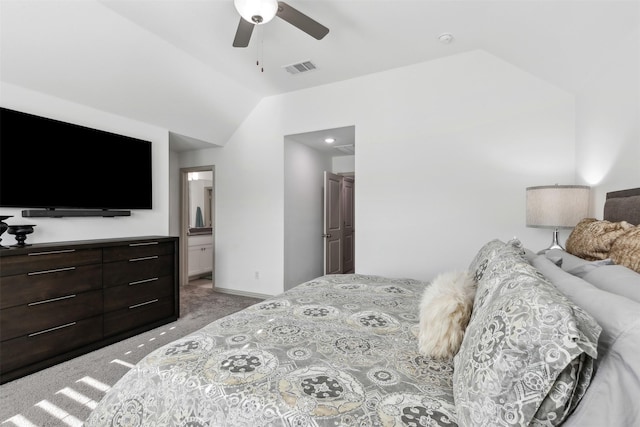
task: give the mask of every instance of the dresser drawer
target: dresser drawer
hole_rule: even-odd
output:
[[[26,273],[40,272],[45,271],[90,264],[98,264],[102,262],[102,249],[63,249],[36,251],[24,255],[8,256],[0,258],[0,277],[8,276]]]
[[[0,372],[5,373],[26,366],[83,346],[102,339],[103,317],[100,316],[65,324],[57,329],[31,336],[24,336],[0,343]]]
[[[144,257],[132,258],[126,261],[112,262],[103,266],[103,283],[105,287],[123,285],[138,281],[162,277],[163,276],[173,276],[174,260],[173,255],[152,255]]]
[[[102,288],[102,264],[93,264],[42,271],[35,273],[27,273],[0,278],[0,309],[59,297]]]
[[[102,314],[103,306],[103,290],[75,294],[70,294],[56,298],[32,302],[28,305],[22,305],[6,309],[0,310],[0,329],[2,333],[2,341],[24,335],[39,334],[44,331],[84,319]]]
[[[103,253],[103,258],[104,262],[121,261],[150,256],[168,255],[172,255],[174,251],[174,244],[171,242],[149,241],[143,242],[132,242],[127,245],[104,248]]]
[[[153,298],[147,301],[132,305],[124,309],[104,314],[104,333],[105,337],[137,328],[146,324],[169,317],[175,314],[174,306],[175,302],[173,297],[167,297],[163,298]]]
[[[118,340],[176,320],[179,314],[178,261],[178,238],[163,236],[141,236],[130,238],[101,239],[61,242],[36,243],[20,248],[0,250],[0,384],[10,381],[104,346]],[[104,318],[106,312],[108,316],[106,337]]]
[[[130,284],[106,288],[104,291],[104,311],[109,312],[121,309],[158,298],[172,296],[174,292],[174,280],[172,276],[162,276],[164,277],[143,280]]]

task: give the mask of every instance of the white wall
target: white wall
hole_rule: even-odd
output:
[[[336,156],[332,158],[332,172],[336,174],[345,173],[351,173],[355,172],[355,155],[349,155],[347,156]]]
[[[490,239],[520,237],[526,246],[536,249],[548,246],[551,232],[525,228],[525,190],[527,186],[573,181],[574,162],[573,101],[570,95],[484,52],[477,51],[369,77],[363,84],[363,92],[352,97],[363,101],[359,108],[369,118],[366,123],[356,120],[358,131],[356,166],[358,187],[356,193],[356,264],[358,272],[429,279],[439,272],[466,267],[479,248]]]
[[[575,174],[574,107],[572,96],[481,50],[346,81],[263,99],[242,124],[226,146],[181,155],[181,167],[215,164],[217,197],[216,286],[267,295],[282,292],[284,281],[284,135],[355,124],[357,130],[355,169],[357,174],[356,209],[356,270],[360,273],[428,279],[445,270],[466,267],[477,250],[489,239],[519,237],[533,250],[548,246],[552,232],[524,227],[526,186],[573,182]],[[254,278],[254,271],[260,271],[260,280]]]
[[[2,106],[8,108],[137,138],[152,141],[153,181],[153,210],[133,210],[130,217],[104,218],[100,217],[78,218],[21,218],[21,209],[1,208],[2,214],[15,216],[6,221],[9,225],[26,223],[35,224],[34,233],[27,237],[27,243],[34,243],[154,235],[169,235],[169,163],[168,134],[167,130],[101,111],[6,83],[0,84]],[[14,237],[5,233],[2,237],[2,245],[10,245],[15,243]],[[29,169],[28,160],[25,160],[25,174]],[[91,159],[77,159],[81,161],[91,161]],[[117,165],[114,165],[114,173],[117,173]]]
[[[321,236],[323,232],[323,203],[324,171],[331,171],[332,159],[328,154],[324,154],[305,145],[297,142],[285,139],[284,150],[284,284],[285,290],[305,281],[310,280],[323,274],[324,242]]]
[[[608,56],[595,66],[588,82],[576,97],[577,173],[579,180],[594,187],[592,191],[592,211],[597,218],[602,218],[603,208],[606,192],[631,188],[640,187],[640,35],[637,28],[634,32],[616,37],[616,42],[612,46]]]
[[[169,213],[169,234],[173,236],[180,236],[181,224],[181,183],[180,160],[180,153],[173,151],[169,151]]]
[[[258,294],[272,295],[283,291],[284,177],[283,135],[294,133],[281,131],[277,122],[272,121],[277,112],[268,110],[273,107],[263,101],[247,118],[225,147],[181,153],[179,167],[215,165],[216,198],[215,279],[216,287]],[[255,278],[255,271],[259,272],[259,279]]]

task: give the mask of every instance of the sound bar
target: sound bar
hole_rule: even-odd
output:
[[[28,210],[22,210],[22,217],[49,217],[53,218],[70,217],[107,217],[130,216],[132,211],[126,210],[89,210],[73,209],[69,210],[65,209],[30,209]]]

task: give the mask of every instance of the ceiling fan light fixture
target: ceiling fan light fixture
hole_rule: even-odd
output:
[[[258,25],[265,24],[274,18],[278,9],[278,4],[277,0],[234,0],[234,6],[243,19],[248,22]]]

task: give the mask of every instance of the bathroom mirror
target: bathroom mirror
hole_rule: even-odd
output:
[[[213,173],[210,171],[200,171],[198,172],[188,172],[188,179],[189,229],[189,234],[212,234],[212,218],[213,182]]]

